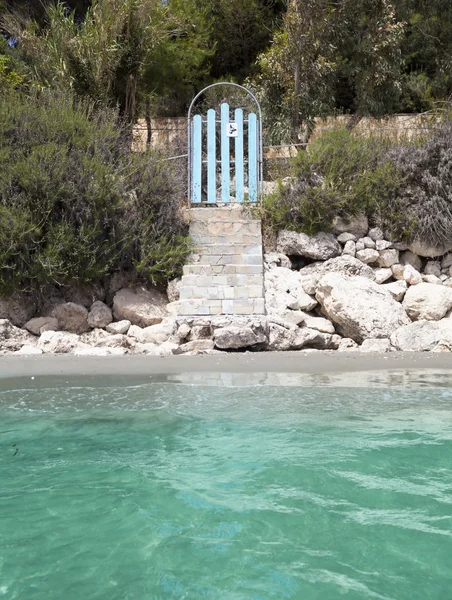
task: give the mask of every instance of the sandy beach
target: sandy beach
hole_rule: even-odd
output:
[[[318,374],[371,372],[393,370],[408,370],[418,372],[424,370],[450,370],[452,375],[452,353],[408,353],[398,352],[382,354],[353,352],[349,353],[327,352],[264,352],[260,353],[235,353],[212,355],[156,357],[152,356],[94,357],[79,357],[67,355],[19,356],[0,356],[0,380],[28,377],[100,376],[135,377],[139,378],[156,375],[171,375],[183,373],[259,373]]]

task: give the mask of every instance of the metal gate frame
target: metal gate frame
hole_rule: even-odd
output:
[[[193,99],[189,107],[187,118],[188,159],[188,197],[190,205],[194,204],[197,205],[201,203],[193,203],[193,188],[192,184],[193,162],[193,142],[192,127],[193,129],[192,112],[193,108],[198,99],[207,91],[212,88],[220,86],[229,86],[240,89],[249,95],[257,107],[258,118],[257,129],[258,140],[257,141],[257,169],[258,173],[257,192],[257,202],[261,201],[263,186],[263,158],[262,113],[260,105],[255,95],[243,86],[235,83],[227,82],[217,82],[206,87],[199,92]],[[234,203],[227,201],[231,204],[241,203],[236,201]],[[223,132],[220,133],[223,137]]]

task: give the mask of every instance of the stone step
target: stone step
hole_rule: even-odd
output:
[[[198,247],[198,251],[194,253],[205,256],[210,255],[258,255],[262,258],[262,244],[239,244],[231,242],[230,244],[204,244]]]
[[[195,316],[210,315],[231,314],[242,315],[265,314],[264,298],[258,298],[256,299],[226,299],[222,300],[192,299],[180,300],[178,303],[177,314],[180,316]]]
[[[205,245],[222,244],[226,245],[237,244],[243,244],[258,245],[262,246],[262,238],[261,234],[244,233],[244,234],[213,235],[195,234],[190,235],[192,242],[195,246],[202,247]]]
[[[264,282],[263,274],[238,274],[212,275],[192,274],[182,276],[181,286],[188,286],[186,287],[197,286],[211,287],[214,286],[234,286],[232,287],[247,285],[261,285],[263,288]]]
[[[236,266],[245,265],[262,265],[262,254],[212,254],[205,253],[196,255],[196,260],[193,260],[192,264],[201,265],[208,265],[212,266],[221,265],[225,266],[230,265]]]
[[[232,221],[228,222],[212,220],[208,222],[190,222],[190,235],[208,235],[213,236],[242,234],[261,235],[261,225],[260,221]]]
[[[183,274],[186,275],[194,274],[207,275],[263,275],[263,264],[252,265],[246,264],[216,264],[216,265],[196,263],[197,264],[188,264],[183,267]]]
[[[263,298],[263,285],[226,286],[228,285],[206,286],[186,286],[182,285],[180,288],[180,299],[184,300],[192,298],[195,299],[221,300],[226,299],[246,299]]]

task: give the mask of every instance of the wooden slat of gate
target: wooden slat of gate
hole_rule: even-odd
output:
[[[229,104],[223,103],[221,106],[221,170],[222,192],[222,203],[230,203],[230,140],[227,134],[227,129],[229,121]]]
[[[192,203],[201,203],[202,187],[201,188],[202,180],[202,118],[200,115],[196,115],[193,119],[193,147],[192,151],[193,155],[192,174]]]
[[[213,109],[209,109],[207,113],[207,180],[208,184],[207,203],[216,203],[216,111]]]
[[[235,121],[237,124],[238,134],[235,140],[235,172],[236,194],[236,202],[243,203],[244,199],[244,160],[243,137],[243,109],[236,109],[234,115]]]
[[[258,139],[257,132],[257,119],[256,114],[250,112],[248,119],[248,148],[249,158],[248,162],[249,176],[248,180],[249,194],[249,202],[257,202],[258,198],[258,183],[257,160],[257,143]]]

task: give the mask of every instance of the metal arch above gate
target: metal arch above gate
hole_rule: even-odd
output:
[[[208,86],[199,92],[191,102],[188,112],[188,184],[189,202],[195,205],[205,205],[251,202],[256,203],[260,200],[262,193],[263,168],[262,125],[262,112],[258,101],[254,94],[239,84],[224,82],[220,82]],[[204,118],[199,114],[192,117],[193,108],[200,97],[210,89],[219,86],[230,86],[244,91],[252,100],[256,106],[256,112],[244,113],[242,108],[235,108],[231,121],[231,108],[227,102],[221,102],[219,114],[211,107]],[[231,173],[235,173],[235,188],[231,196]],[[217,147],[217,140],[219,140],[219,153]]]

